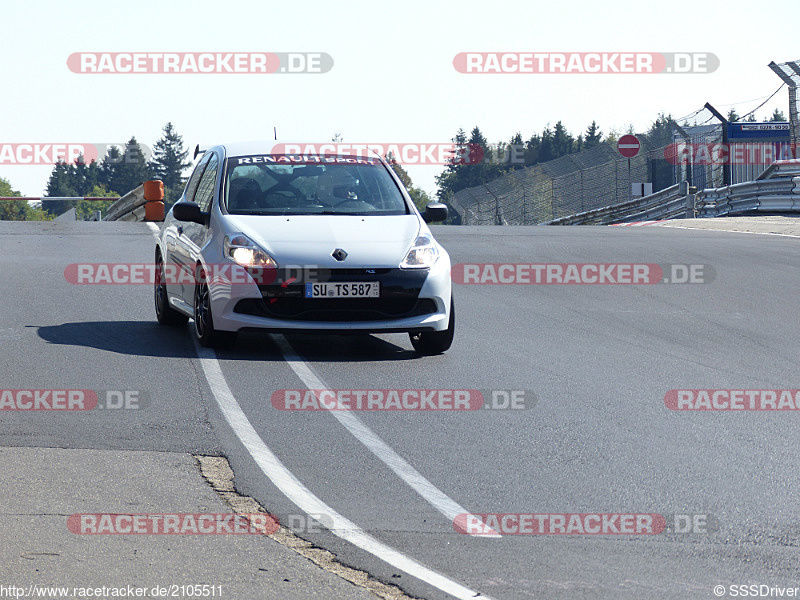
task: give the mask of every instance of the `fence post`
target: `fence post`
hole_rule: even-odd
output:
[[[686,200],[686,209],[685,218],[696,218],[696,195],[693,193],[688,181],[684,180],[679,183],[679,192],[681,196],[685,196]]]

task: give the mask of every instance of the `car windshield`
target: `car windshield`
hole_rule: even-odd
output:
[[[348,215],[398,215],[409,214],[409,209],[398,187],[384,165],[378,160],[353,157],[266,155],[231,157],[227,166],[225,184],[226,210],[232,214],[268,215],[278,214],[309,215],[313,214]]]

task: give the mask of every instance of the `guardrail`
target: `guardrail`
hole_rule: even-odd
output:
[[[756,179],[757,180],[771,179],[783,177],[796,177],[800,176],[800,160],[780,160],[773,163],[762,172]]]
[[[103,221],[163,221],[165,216],[164,193],[164,186],[162,180],[152,180],[146,182],[118,199],[115,203],[110,206]]]
[[[800,212],[800,176],[791,177],[783,176],[779,178],[766,178],[719,188],[704,190],[694,196],[693,211],[695,216],[702,217],[714,217],[755,212]],[[772,173],[776,172],[779,166]]]
[[[541,225],[606,225],[633,221],[663,219],[687,216],[690,209],[688,202],[691,189],[685,181],[650,195],[620,203],[563,217],[546,222]]]
[[[717,188],[707,189],[697,192],[685,181],[648,196],[552,220],[543,225],[606,225],[636,221],[679,218],[706,218],[760,212],[791,212],[800,213],[800,160],[775,161],[754,181]]]

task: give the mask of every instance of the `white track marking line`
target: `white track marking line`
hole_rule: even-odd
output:
[[[800,238],[800,235],[792,234],[785,234],[773,232],[758,232],[748,231],[732,230],[712,228],[704,228],[683,226],[671,225],[666,225],[665,227],[678,229],[698,231],[715,231],[733,233],[737,233],[759,235],[766,235],[782,237]]]
[[[307,514],[325,514],[333,520],[330,531],[334,534],[400,570],[456,598],[468,600],[480,597],[491,600],[488,596],[484,596],[429,568],[378,540],[335,511],[306,488],[282,463],[259,436],[234,397],[224,377],[214,351],[200,347],[195,339],[195,345],[202,368],[210,388],[224,417],[238,438],[263,472],[284,495]]]
[[[446,495],[422,475],[349,410],[328,410],[349,432],[397,475],[452,523],[458,515],[469,512]],[[299,356],[283,335],[273,335],[287,363],[309,390],[327,390],[331,388],[316,375],[310,365]],[[486,534],[470,534],[480,537],[502,537],[495,532]]]
[[[193,338],[198,358],[210,388],[224,417],[240,441],[262,471],[287,498],[307,514],[325,514],[331,518],[333,524],[330,530],[333,534],[400,570],[460,600],[472,600],[479,596],[487,600],[492,598],[464,586],[409,557],[378,540],[338,513],[306,488],[282,463],[259,436],[234,397],[225,379],[214,351],[200,347],[198,341]],[[159,229],[154,223],[147,223],[156,239]]]

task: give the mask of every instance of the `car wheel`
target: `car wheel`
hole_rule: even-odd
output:
[[[236,338],[236,332],[219,331],[214,328],[209,288],[206,282],[202,267],[198,267],[194,298],[194,329],[196,337],[202,346],[214,348],[226,346],[232,344]]]
[[[156,259],[155,280],[154,289],[155,309],[158,323],[162,325],[171,326],[184,326],[188,321],[188,317],[170,307],[167,294],[166,283],[166,275],[163,260],[159,253]]]
[[[448,350],[451,346],[454,338],[455,318],[455,312],[453,299],[451,298],[450,316],[447,329],[442,331],[413,333],[409,334],[412,345],[419,354],[426,355],[433,355],[440,354]]]

